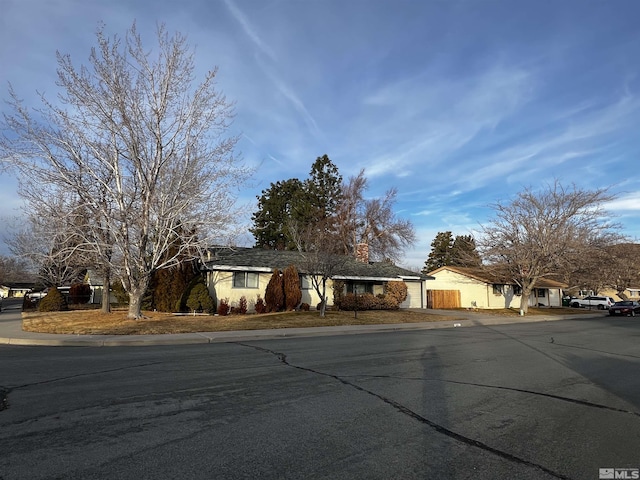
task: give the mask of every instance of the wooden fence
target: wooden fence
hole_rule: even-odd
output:
[[[444,309],[461,308],[461,295],[459,290],[427,290],[427,308],[434,309]]]

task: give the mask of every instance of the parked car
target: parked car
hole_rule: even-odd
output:
[[[635,316],[636,314],[640,314],[640,304],[636,301],[622,301],[618,302],[615,302],[614,305],[609,308],[609,315],[613,316],[618,315]]]
[[[588,296],[581,299],[579,298],[575,298],[571,299],[571,306],[576,308],[585,307],[592,308],[594,307],[602,310],[610,308],[615,302],[613,298],[606,296]]]

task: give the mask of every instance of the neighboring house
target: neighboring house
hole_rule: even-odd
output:
[[[102,293],[104,289],[104,280],[96,271],[92,269],[88,269],[82,282],[88,284],[91,290],[91,294],[88,303],[93,304],[102,304]],[[110,292],[110,303],[117,303],[117,300],[113,292]]]
[[[436,280],[429,282],[427,296],[436,300],[427,308],[475,308],[486,309],[519,308],[522,294],[521,288],[512,281],[506,280],[504,276],[500,276],[485,268],[471,268],[444,266],[429,273]],[[562,283],[547,279],[541,279],[532,292],[528,302],[528,306],[539,306],[562,307],[562,289],[567,287]],[[437,305],[438,298],[455,299],[447,301],[448,305]],[[437,295],[443,292],[450,292],[447,296]]]
[[[204,267],[207,275],[206,281],[211,295],[217,303],[221,299],[228,299],[231,305],[237,305],[242,295],[246,298],[249,309],[253,309],[258,296],[264,299],[266,287],[275,269],[282,271],[292,264],[300,273],[302,296],[302,302],[316,308],[320,300],[312,285],[311,276],[314,272],[302,272],[300,266],[303,262],[302,253],[295,251],[281,251],[256,248],[229,247],[212,249],[209,258]],[[426,308],[425,283],[430,277],[404,269],[387,262],[369,262],[345,256],[345,261],[335,279],[345,282],[345,292],[370,293],[375,295],[383,293],[385,284],[390,281],[404,281],[408,288],[408,295],[401,308]],[[333,305],[333,283],[331,279],[327,281],[327,305]]]
[[[23,296],[36,286],[34,283],[8,283],[0,285],[0,296],[4,298],[15,297],[25,297]]]
[[[597,294],[600,295],[612,297],[615,301],[619,301],[622,299],[616,290],[612,288],[602,288]],[[636,301],[640,299],[640,288],[628,288],[623,291],[626,296],[628,300],[636,300]]]
[[[640,287],[636,287],[632,288],[630,287],[631,288],[627,288],[624,292],[627,296],[629,300],[636,300],[636,301],[640,300]],[[616,291],[616,293],[614,297],[615,298],[618,296]]]

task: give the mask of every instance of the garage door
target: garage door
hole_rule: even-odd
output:
[[[409,282],[405,281],[407,288],[407,297],[405,301],[399,306],[402,308],[423,308],[422,301],[422,282]]]

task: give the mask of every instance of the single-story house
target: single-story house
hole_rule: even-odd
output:
[[[25,296],[25,294],[31,291],[36,285],[35,283],[27,283],[14,282],[10,283],[7,283],[0,285],[0,297],[7,298],[13,297],[17,297],[21,298]]]
[[[89,285],[91,293],[87,303],[94,304],[102,304],[102,295],[104,288],[104,279],[98,274],[96,270],[88,269],[83,279],[83,283],[85,283]],[[117,303],[117,300],[114,294],[110,290],[110,303]]]
[[[266,287],[275,269],[282,271],[292,264],[299,271],[302,294],[302,302],[314,307],[321,301],[312,284],[313,272],[303,271],[300,266],[304,264],[304,255],[297,251],[286,251],[239,247],[223,247],[210,250],[208,259],[205,263],[206,281],[210,293],[216,302],[221,299],[228,299],[231,305],[237,305],[242,295],[246,298],[249,308],[253,308],[258,296],[264,299]],[[389,262],[370,262],[367,258],[359,260],[351,257],[344,257],[344,261],[340,266],[339,272],[327,281],[327,305],[333,305],[333,280],[344,282],[346,292],[367,293],[378,294],[383,293],[385,284],[390,281],[404,281],[408,289],[407,299],[401,304],[401,308],[426,308],[425,284],[430,277],[397,266]]]
[[[449,303],[458,303],[458,305],[428,305],[428,308],[474,308],[485,309],[520,308],[522,289],[512,280],[508,280],[504,275],[487,268],[477,268],[444,266],[428,273],[436,278],[428,284],[427,297],[436,299],[441,298],[453,299]],[[568,285],[549,279],[540,279],[529,298],[528,305],[534,306],[561,307],[563,290]],[[448,291],[450,295],[443,296],[437,294]]]

